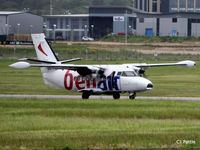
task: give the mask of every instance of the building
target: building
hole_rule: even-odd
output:
[[[161,2],[161,0],[135,0],[135,8],[136,8],[143,11],[150,12],[160,12]]]
[[[35,33],[39,33],[43,32],[43,18],[40,16],[34,15],[29,13],[21,12],[16,12],[0,11],[0,35],[18,34],[26,34]]]
[[[173,12],[200,12],[200,0],[135,0],[135,8],[136,8],[143,11],[150,12],[166,13]]]
[[[136,26],[136,13],[134,12],[139,12],[138,10],[131,8],[133,7],[115,6],[93,6],[89,7],[89,14],[63,15],[48,15],[44,16],[44,20],[46,25],[46,34],[49,39],[58,39],[60,38],[64,40],[76,40],[74,41],[80,40],[84,36],[88,36],[93,37],[97,39],[111,33],[125,33],[129,32],[129,26],[133,27],[134,29]]]
[[[109,34],[113,34],[114,35],[118,34],[127,35],[132,33],[143,36],[200,36],[200,13],[196,12],[185,12],[187,11],[173,12],[169,11],[172,5],[171,5],[170,1],[165,0],[166,4],[160,1],[160,11],[164,4],[170,7],[166,7],[166,12],[148,12],[143,10],[139,10],[131,7],[117,6],[93,6],[89,7],[89,14],[65,15],[51,15],[43,16],[46,24],[46,34],[49,39],[53,39],[74,40],[81,40],[83,36],[88,36],[97,39],[101,38]],[[180,2],[182,0],[177,0]]]
[[[200,12],[200,0],[168,0],[169,6],[169,12]]]
[[[180,13],[176,13],[156,14],[145,14],[143,13],[137,14],[137,27],[136,32],[137,30],[137,35],[156,36],[200,36],[200,15],[197,13],[191,13],[181,12]]]
[[[79,14],[73,15],[69,14],[71,15],[48,15],[44,16],[44,19],[46,31],[46,36],[50,39],[61,39],[71,41],[76,41],[81,40],[81,37],[84,36],[88,36],[88,34],[89,28],[92,26],[89,26],[89,14]]]

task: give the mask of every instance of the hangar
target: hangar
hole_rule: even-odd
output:
[[[0,11],[0,35],[18,34],[26,34],[35,33],[39,33],[43,32],[43,19],[41,16],[33,15],[34,14],[24,12]]]

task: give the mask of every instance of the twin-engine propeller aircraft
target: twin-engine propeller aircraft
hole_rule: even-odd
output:
[[[130,94],[129,99],[135,99],[137,92],[142,92],[153,89],[153,83],[141,76],[145,71],[141,68],[155,67],[168,66],[172,66],[193,67],[196,63],[192,61],[184,61],[176,63],[154,64],[132,64],[110,65],[82,65],[64,64],[71,62],[80,60],[80,58],[71,59],[69,60],[59,61],[53,50],[51,48],[45,38],[44,34],[32,34],[32,38],[35,48],[38,60],[25,58],[21,59],[20,58],[20,62],[15,63],[9,66],[18,69],[26,69],[30,67],[40,67],[44,80],[45,84],[62,88],[72,91],[77,92],[82,92],[82,99],[88,99],[90,95],[109,94],[113,95],[114,99],[120,99],[120,93],[128,92]],[[30,64],[31,61],[35,64]]]

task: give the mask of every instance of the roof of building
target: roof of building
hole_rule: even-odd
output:
[[[62,15],[44,15],[44,17],[89,17],[89,14],[64,14]]]
[[[0,15],[11,15],[24,13],[24,12],[10,11],[0,11]]]

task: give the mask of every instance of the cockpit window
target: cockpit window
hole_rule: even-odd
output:
[[[133,71],[124,71],[122,74],[122,76],[133,77],[133,76],[137,76],[135,72]]]
[[[122,73],[123,72],[119,72],[116,74],[120,76]]]

